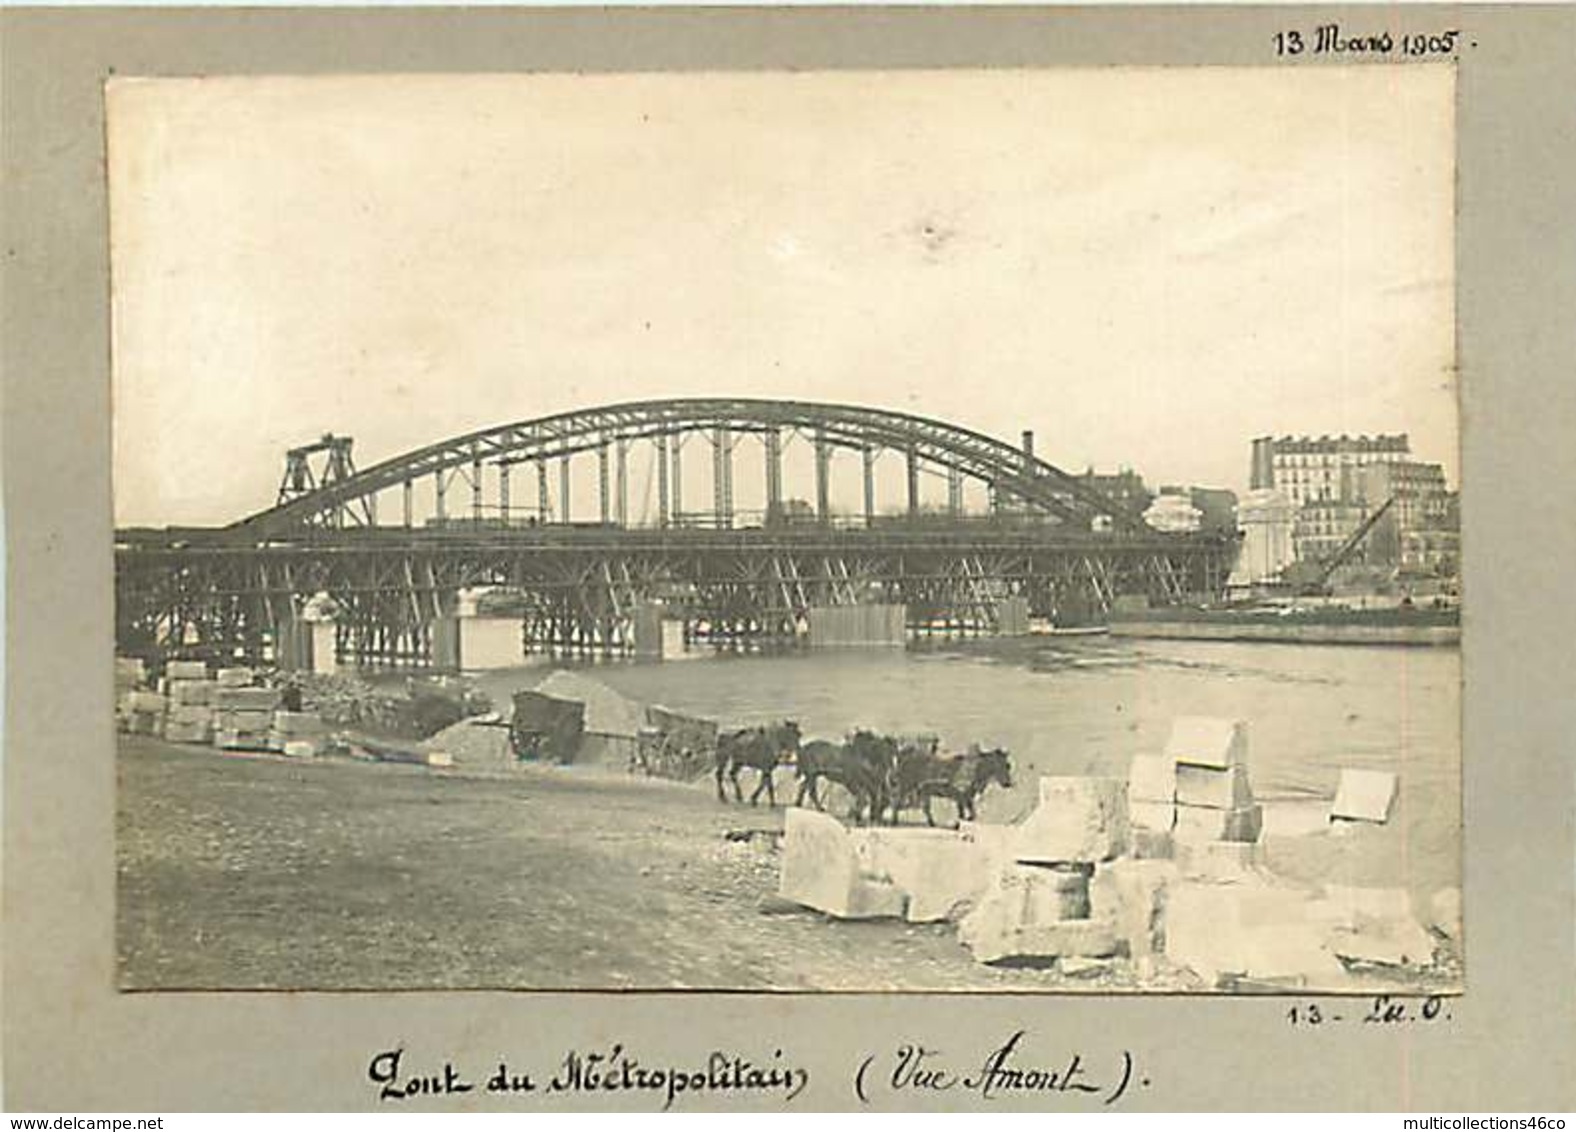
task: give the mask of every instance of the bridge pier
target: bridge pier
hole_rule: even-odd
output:
[[[479,457],[474,457],[471,464],[472,512],[473,521],[479,523],[483,517],[483,494],[482,463]]]
[[[414,508],[413,504],[414,486],[412,479],[407,478],[402,481],[403,524],[408,530],[414,526]]]
[[[441,524],[446,518],[446,495],[447,479],[445,470],[441,468],[434,472],[435,492],[435,517]]]
[[[546,523],[550,520],[551,512],[551,503],[548,464],[546,458],[535,460],[537,479],[537,522]]]
[[[499,500],[500,516],[503,523],[506,527],[511,522],[510,479],[510,465],[506,463],[500,463],[498,467],[499,473]]]

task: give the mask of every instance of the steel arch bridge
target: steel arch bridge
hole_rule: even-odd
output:
[[[459,595],[471,589],[499,590],[527,649],[626,652],[635,645],[635,621],[655,606],[684,623],[686,633],[731,641],[797,640],[815,607],[878,601],[904,605],[913,631],[991,632],[1009,599],[1022,599],[1031,614],[1064,620],[1106,610],[1127,593],[1164,603],[1219,595],[1235,554],[1235,537],[1156,533],[1131,511],[1033,453],[1029,433],[1021,447],[951,424],[915,415],[861,406],[778,400],[705,398],[634,402],[584,409],[453,437],[356,471],[347,439],[331,437],[290,453],[276,504],[222,528],[117,531],[117,647],[135,655],[199,654],[221,659],[288,662],[302,633],[303,605],[316,595],[332,599],[338,659],[358,664],[458,665],[455,623]],[[861,507],[833,507],[833,454],[859,454]],[[813,505],[793,497],[785,483],[784,451],[795,442],[810,450]],[[761,508],[737,506],[734,467],[746,446],[759,450]],[[645,448],[657,505],[636,516],[629,502],[630,454]],[[896,506],[878,510],[876,470],[884,455],[900,460],[904,472]],[[684,455],[698,446],[710,467],[686,485]],[[535,471],[535,499],[520,503],[513,474]],[[945,478],[945,504],[926,505],[922,486]],[[588,480],[594,484],[592,512],[578,496]],[[327,457],[321,476],[309,467],[313,455]],[[694,508],[698,485],[709,505]]]
[[[1059,468],[1022,449],[963,427],[912,414],[845,404],[735,398],[689,398],[632,402],[579,410],[491,428],[440,441],[291,498],[284,490],[278,504],[235,525],[253,534],[277,534],[309,526],[376,526],[382,513],[378,499],[397,488],[402,496],[402,526],[414,526],[416,484],[431,481],[439,522],[456,515],[448,506],[449,491],[456,481],[470,490],[472,521],[513,512],[509,471],[525,463],[538,471],[538,512],[550,512],[549,468],[585,452],[599,457],[600,521],[627,525],[627,450],[632,443],[649,441],[658,453],[659,526],[668,525],[678,510],[670,506],[685,437],[702,435],[712,446],[713,519],[727,527],[735,516],[731,495],[733,448],[741,436],[760,436],[765,460],[768,516],[782,506],[781,453],[783,434],[806,437],[817,451],[817,515],[828,518],[827,459],[834,449],[856,450],[864,460],[864,520],[874,519],[873,463],[884,451],[902,455],[908,471],[908,512],[919,512],[919,473],[926,465],[946,471],[951,489],[963,478],[985,483],[995,499],[1014,499],[1057,520],[1087,524],[1100,515],[1118,529],[1142,530],[1144,522]],[[607,463],[612,454],[621,457],[616,489]],[[567,480],[559,478],[561,505],[567,500]]]

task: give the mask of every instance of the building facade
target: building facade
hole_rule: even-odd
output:
[[[1406,461],[1410,457],[1409,437],[1405,433],[1379,436],[1261,437],[1252,441],[1251,490],[1278,489],[1296,508],[1312,501],[1351,501],[1359,495],[1357,481],[1367,467]]]
[[[1299,561],[1320,561],[1337,553],[1378,507],[1394,500],[1348,561],[1418,573],[1453,573],[1460,552],[1455,495],[1447,489],[1442,465],[1412,460],[1406,433],[1374,436],[1263,437],[1253,440],[1250,479],[1254,490],[1276,490],[1286,499],[1293,512],[1293,553]]]

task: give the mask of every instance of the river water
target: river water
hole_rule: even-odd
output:
[[[585,670],[628,697],[741,725],[784,718],[796,719],[806,737],[839,737],[857,726],[890,733],[935,733],[954,751],[974,742],[1011,750],[1016,784],[1011,791],[992,790],[980,803],[981,820],[1014,821],[1034,805],[1040,775],[1125,775],[1132,756],[1161,753],[1175,716],[1202,715],[1243,719],[1248,725],[1250,778],[1255,794],[1277,813],[1319,813],[1334,795],[1342,767],[1388,770],[1400,776],[1399,798],[1388,826],[1343,829],[1344,834],[1271,839],[1270,849],[1282,871],[1308,880],[1404,885],[1424,899],[1436,888],[1460,885],[1460,652],[1453,648],[1371,647],[1064,637],[1033,638],[900,650],[801,653],[786,655],[717,655],[659,663],[605,662]],[[499,701],[541,678],[542,668],[488,673],[483,681]]]

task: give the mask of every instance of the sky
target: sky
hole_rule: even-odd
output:
[[[1032,427],[1040,456],[1068,470],[1135,468],[1150,482],[1245,487],[1254,435],[1409,432],[1414,453],[1458,477],[1454,338],[1454,89],[1448,66],[702,74],[189,78],[114,81],[109,94],[116,524],[224,524],[273,503],[287,449],[329,431],[353,436],[360,467],[457,433],[580,407],[646,397],[731,395],[851,402],[920,413],[1013,441]]]

